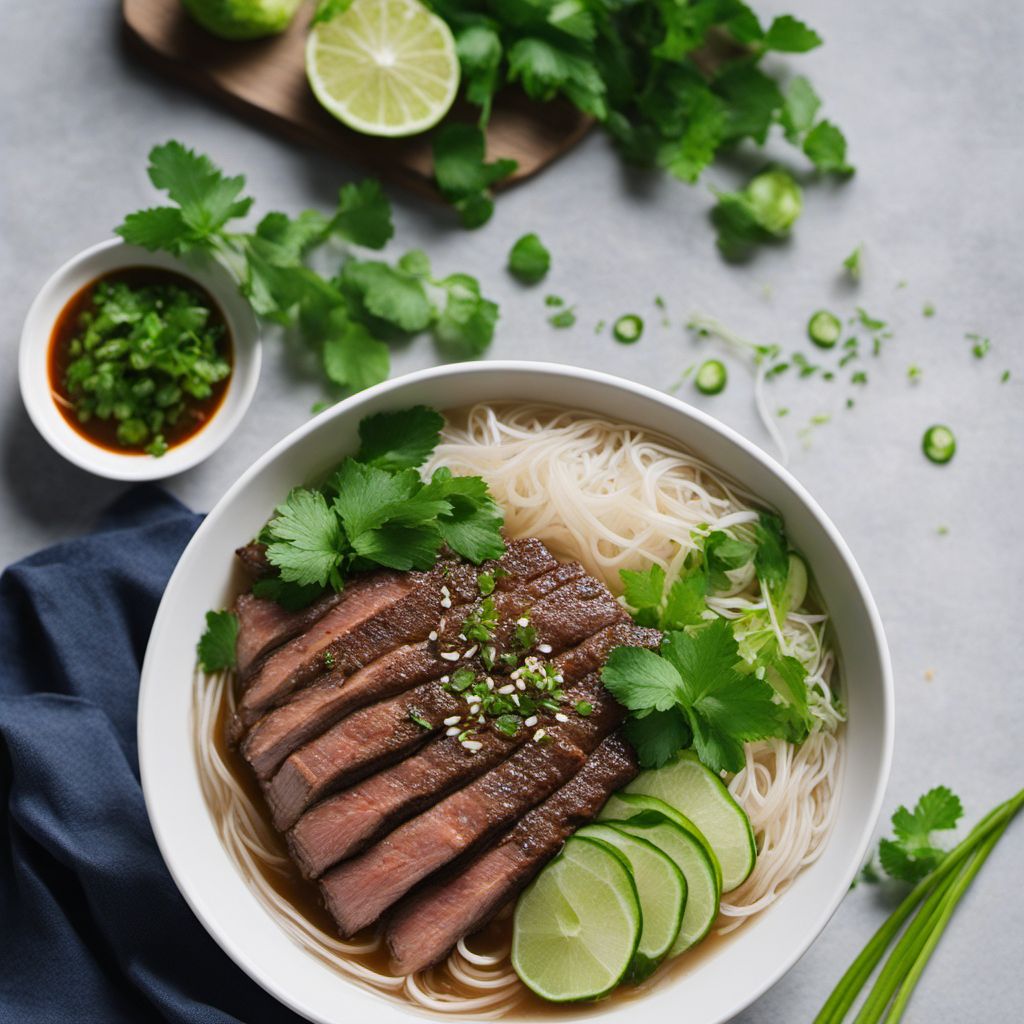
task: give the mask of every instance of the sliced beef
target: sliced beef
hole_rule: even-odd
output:
[[[398,646],[424,640],[435,627],[445,607],[473,602],[479,596],[477,577],[481,571],[501,569],[497,583],[503,591],[556,567],[557,563],[541,542],[531,539],[509,542],[503,557],[478,569],[462,561],[443,561],[428,573],[375,573],[355,597],[350,596],[305,634],[274,653],[253,677],[240,702],[232,733],[236,740],[269,708],[278,704],[292,692],[328,672],[345,673],[355,671]],[[350,608],[348,617],[342,610]]]
[[[239,621],[239,630],[236,643],[236,661],[238,678],[244,683],[260,660],[271,651],[309,629],[328,612],[344,599],[344,594],[331,591],[327,593],[302,610],[290,612],[274,601],[257,597],[247,592],[240,595],[235,602],[234,611]]]
[[[432,681],[389,700],[378,703],[351,714],[314,741],[291,754],[264,789],[277,828],[284,830],[291,827],[303,811],[318,799],[365,776],[375,769],[407,755],[420,746],[436,731],[442,727],[443,719],[465,711],[465,702]]]
[[[306,877],[316,878],[332,865],[358,852],[405,820],[496,766],[530,736],[522,727],[516,737],[508,737],[489,729],[480,732],[476,737],[483,747],[472,753],[466,750],[455,736],[440,736],[412,756],[315,805],[303,815],[287,835],[288,845],[295,860]]]
[[[638,773],[632,749],[616,734],[605,739],[574,777],[531,811],[491,847],[451,876],[429,885],[398,905],[384,933],[391,956],[391,970],[398,975],[409,975],[441,961],[460,939],[481,928],[528,884],[574,831],[594,818],[612,793],[630,781]]]
[[[260,778],[267,778],[293,750],[315,737],[356,708],[396,694],[450,670],[451,664],[440,659],[439,650],[460,645],[456,638],[473,604],[466,603],[438,613],[439,642],[435,648],[422,644],[407,645],[385,654],[351,675],[337,667],[266,714],[253,725],[241,747],[244,755]],[[541,598],[559,593],[582,575],[582,568],[575,564],[558,565],[532,579],[520,579],[510,568],[501,580],[504,590],[495,593],[494,603],[500,619],[496,635],[511,635],[517,619]],[[567,628],[552,636],[551,649],[558,650],[584,636],[593,622],[618,613],[606,607],[588,616],[575,628]],[[520,541],[509,544],[509,553],[497,564],[529,565],[531,570],[547,561],[534,557],[528,563],[519,551]]]
[[[314,877],[367,844],[494,765],[527,737],[522,729],[514,741],[487,732],[485,749],[469,757],[452,737],[438,739],[407,760],[315,805],[300,818],[288,836],[293,855],[306,875]],[[573,693],[573,684],[601,667],[612,648],[622,645],[656,647],[661,640],[658,631],[621,623],[606,628],[554,660],[563,674],[569,702],[585,699],[585,693]]]
[[[462,855],[478,848],[560,787],[580,768],[591,751],[620,723],[625,711],[613,700],[594,673],[578,689],[594,707],[589,717],[572,715],[566,723],[551,722],[544,742],[530,741],[489,772],[400,827],[361,854],[328,871],[321,879],[321,888],[327,906],[343,935],[351,935],[374,921],[419,882]]]
[[[235,552],[237,558],[250,578],[254,580],[270,577],[276,574],[278,570],[268,561],[266,553],[266,545],[261,543],[252,543],[239,548]]]

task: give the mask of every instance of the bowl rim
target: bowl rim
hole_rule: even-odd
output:
[[[61,264],[40,287],[26,313],[19,341],[18,372],[22,403],[41,437],[61,456],[82,469],[105,478],[124,481],[142,481],[162,479],[190,469],[212,455],[237,430],[254,397],[261,371],[262,351],[259,321],[226,268],[211,256],[178,257],[162,250],[152,251],[113,237],[87,247]],[[139,266],[150,266],[174,271],[195,282],[215,299],[231,331],[233,354],[232,372],[219,407],[206,425],[158,459],[137,453],[120,453],[89,442],[68,424],[52,402],[48,374],[48,355],[53,326],[70,299],[90,281],[118,270]]]
[[[708,1019],[708,1024],[722,1024],[756,1001],[785,975],[813,944],[843,900],[864,859],[880,815],[892,765],[895,727],[894,686],[891,659],[881,617],[865,578],[846,541],[826,513],[794,475],[761,448],[724,423],[673,396],[613,374],[565,364],[528,360],[506,360],[447,364],[423,369],[381,383],[347,398],[303,424],[276,443],[246,469],[215,504],[186,547],[166,586],[170,592],[190,549],[214,529],[220,510],[230,507],[236,495],[277,458],[330,421],[346,418],[363,406],[396,391],[458,375],[494,374],[549,375],[569,382],[584,381],[621,390],[689,417],[736,446],[784,485],[817,523],[844,563],[865,614],[878,663],[881,691],[881,752],[874,789],[853,848],[846,847],[847,870],[821,904],[804,937],[757,984],[747,989],[730,1011]],[[181,894],[213,939],[242,970],[283,1004],[305,1018],[323,1024],[332,1023],[307,1007],[278,980],[263,976],[246,951],[214,921],[201,901],[188,890],[177,869],[174,851],[160,824],[154,803],[157,781],[150,766],[144,734],[149,694],[155,691],[146,681],[157,670],[151,659],[154,641],[166,627],[167,603],[162,600],[154,622],[141,674],[137,723],[140,775],[147,812],[161,855]],[[436,1015],[410,1006],[409,1013],[436,1019]],[[666,980],[666,989],[679,982]],[[632,999],[622,1005],[633,1007]]]

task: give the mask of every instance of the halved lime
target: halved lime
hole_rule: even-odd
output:
[[[642,916],[637,890],[625,858],[608,845],[584,838],[573,837],[567,842],[561,854],[546,867],[520,897],[514,913],[511,954],[512,966],[525,985],[544,999],[555,1002],[596,999],[612,990],[623,978],[633,962],[642,928]]]
[[[640,902],[642,918],[641,934],[633,965],[630,970],[630,980],[638,982],[648,977],[673,946],[679,933],[687,900],[687,882],[679,866],[645,835],[633,834],[612,824],[595,823],[583,827],[575,835],[606,843],[627,857]]]
[[[348,8],[327,21],[315,24],[308,37],[306,51],[306,72],[314,94],[327,111],[354,130],[369,135],[396,137],[416,134],[432,127],[449,111],[459,86],[459,65],[453,37],[448,25],[417,0],[354,0]]]
[[[703,939],[707,934],[718,915],[720,903],[719,881],[705,848],[692,834],[664,815],[649,811],[644,812],[623,822],[611,821],[609,825],[652,843],[673,860],[686,879],[688,893],[680,929],[668,953],[669,957],[677,955]]]
[[[756,861],[756,845],[749,819],[728,791],[720,778],[700,763],[695,754],[687,750],[661,768],[642,772],[622,792],[630,794],[643,794],[660,799],[692,822],[707,839],[721,868],[723,892],[728,893],[739,885],[750,875]]]

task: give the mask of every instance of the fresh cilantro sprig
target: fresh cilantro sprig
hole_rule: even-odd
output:
[[[536,233],[529,233],[520,237],[511,248],[508,258],[508,270],[517,278],[527,284],[534,284],[540,281],[548,272],[551,262],[550,253]]]
[[[819,117],[821,102],[807,78],[797,75],[783,90],[774,71],[765,70],[761,60],[769,53],[802,54],[818,47],[823,39],[811,28],[792,15],[781,15],[765,25],[743,0],[695,0],[690,3],[539,0],[511,5],[497,0],[432,0],[431,6],[454,30],[466,100],[480,109],[477,124],[447,124],[434,135],[435,174],[440,190],[458,209],[465,225],[477,226],[489,219],[494,205],[489,190],[516,169],[513,160],[487,160],[484,135],[496,91],[517,84],[531,98],[545,103],[559,95],[603,125],[627,161],[662,168],[683,181],[695,183],[719,152],[746,141],[762,147],[776,128],[821,172],[848,175],[853,169],[847,159],[845,138],[833,122]]]
[[[198,661],[205,672],[212,673],[235,667],[236,661],[236,642],[239,629],[239,620],[231,611],[207,611],[205,618],[206,628],[197,645]]]
[[[202,251],[227,265],[256,313],[275,323],[294,328],[319,355],[326,378],[339,388],[355,392],[387,378],[390,371],[389,341],[428,331],[442,344],[464,354],[479,355],[492,341],[499,308],[482,295],[478,281],[466,273],[434,277],[425,254],[415,249],[393,263],[365,259],[347,250],[337,276],[324,277],[309,266],[309,255],[330,240],[363,249],[381,250],[394,235],[390,205],[376,180],[345,184],[330,216],[310,209],[293,218],[279,212],[268,213],[251,231],[237,229],[236,222],[250,213],[253,198],[243,195],[245,176],[227,177],[211,160],[173,140],[150,150],[149,177],[155,186],[166,193],[172,203],[129,214],[116,231],[126,242],[179,255]]]
[[[695,630],[667,632],[660,653],[624,646],[612,651],[602,671],[602,682],[615,698],[633,713],[625,734],[635,746],[642,767],[659,767],[677,750],[692,744],[702,762],[714,771],[739,771],[745,763],[743,742],[784,734],[785,723],[774,700],[774,691],[768,683],[740,671],[741,662],[735,637],[727,620],[717,619]]]
[[[938,867],[948,852],[938,844],[936,833],[954,830],[963,814],[961,799],[946,786],[937,786],[922,795],[912,811],[901,804],[891,818],[894,837],[880,839],[878,859],[882,869],[891,879],[915,884]],[[878,876],[873,860],[869,862],[861,876],[866,880],[877,880]]]

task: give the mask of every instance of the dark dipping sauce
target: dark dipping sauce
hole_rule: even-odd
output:
[[[95,309],[94,294],[100,283],[121,283],[133,288],[172,285],[191,293],[197,304],[209,310],[208,325],[219,330],[218,353],[232,369],[227,376],[213,384],[210,395],[201,399],[185,396],[185,408],[175,423],[166,423],[161,432],[168,450],[179,446],[199,433],[218,412],[230,383],[233,371],[233,344],[228,325],[221,309],[209,292],[192,279],[177,272],[157,267],[138,266],[119,269],[100,276],[74,294],[59,314],[50,336],[47,362],[49,383],[52,397],[63,418],[76,433],[98,447],[124,455],[144,455],[148,441],[138,444],[124,444],[118,438],[119,421],[113,415],[105,420],[96,415],[83,422],[76,413],[76,397],[70,394],[67,385],[67,369],[76,357],[71,354],[71,343],[82,334],[82,316]]]

